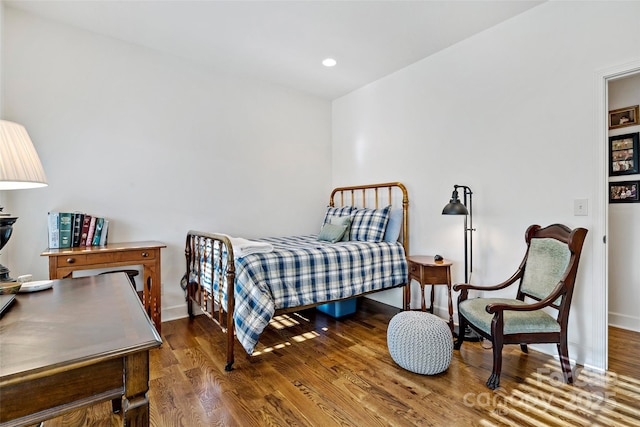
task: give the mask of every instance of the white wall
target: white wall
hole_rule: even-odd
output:
[[[3,48],[2,50],[4,35],[4,12],[5,6],[3,0],[0,0],[0,117],[4,117],[3,114],[3,90],[4,86],[3,71]],[[0,206],[4,206],[5,198],[3,192],[0,192]],[[0,263],[5,262],[4,255],[0,252]]]
[[[0,117],[2,117],[3,111],[3,86],[4,88],[3,80],[4,82],[2,69],[3,67],[3,52],[2,45],[3,47],[4,30],[5,26],[4,25],[4,12],[5,6],[3,0],[0,0]],[[0,195],[0,202],[1,200],[2,195]]]
[[[65,26],[7,7],[5,11],[4,63],[4,117],[25,125],[41,158],[50,185],[44,189],[13,191],[7,198],[7,210],[19,217],[11,240],[6,247],[13,277],[30,272],[36,280],[48,277],[47,259],[38,255],[47,247],[46,212],[56,210],[79,210],[110,218],[109,241],[159,240],[168,245],[162,256],[162,304],[163,320],[187,313],[179,281],[184,271],[184,240],[188,229],[224,232],[247,237],[317,232],[330,193],[331,107],[330,102],[265,83],[217,75],[184,61],[157,52]]]
[[[440,215],[455,184],[469,185],[474,192],[474,284],[492,284],[505,279],[517,268],[524,251],[524,230],[532,224],[546,225],[557,222],[589,229],[581,261],[570,319],[570,356],[586,365],[604,368],[602,328],[593,312],[596,306],[606,304],[601,292],[605,285],[599,278],[593,254],[599,251],[604,230],[598,230],[597,206],[589,205],[589,216],[573,216],[574,199],[600,200],[596,149],[602,142],[596,131],[596,110],[594,84],[596,70],[637,59],[640,40],[640,2],[617,2],[614,8],[607,2],[550,2],[542,5],[333,102],[333,181],[340,182],[394,179],[405,181],[410,194],[411,254],[440,254],[455,261],[454,282],[463,281],[462,219]],[[399,293],[388,299],[399,307]],[[446,302],[440,286],[439,305]],[[544,350],[555,354],[555,347],[545,346]],[[417,301],[417,286],[413,287],[413,300]]]
[[[640,203],[611,203],[609,209],[609,324],[631,330],[640,331],[640,314],[638,308],[640,300],[640,247]],[[611,110],[640,104],[640,73],[635,75],[611,81],[608,86],[609,106]],[[609,135],[614,136],[640,132],[640,125],[609,130]],[[612,176],[608,181],[635,181],[640,180],[640,174]]]

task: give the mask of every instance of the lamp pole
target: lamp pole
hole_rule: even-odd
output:
[[[465,215],[464,222],[464,240],[465,262],[465,283],[469,283],[473,270],[473,231],[476,231],[473,227],[473,220],[472,197],[473,193],[469,187],[464,185],[460,186],[456,185],[454,188],[463,188],[463,203],[466,208],[467,206],[468,215]]]

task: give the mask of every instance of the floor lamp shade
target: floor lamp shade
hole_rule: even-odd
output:
[[[38,155],[24,126],[10,121],[0,120],[0,190],[23,189],[42,187],[47,185],[46,177]]]
[[[465,204],[461,203],[459,199],[458,190],[458,186],[455,186],[450,201],[443,209],[442,214],[447,215],[468,215],[469,212]]]

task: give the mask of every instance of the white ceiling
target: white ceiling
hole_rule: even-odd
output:
[[[544,2],[521,0],[423,1],[341,0],[324,1],[314,0],[295,1],[139,0],[86,0],[58,1],[5,0],[6,7],[24,10],[43,17],[191,60],[216,72],[264,80],[329,99],[334,99],[407,66]],[[331,56],[339,62],[334,68],[322,67],[321,60]]]

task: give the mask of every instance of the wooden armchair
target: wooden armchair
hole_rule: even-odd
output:
[[[573,383],[572,372],[568,355],[567,330],[569,311],[580,257],[587,230],[583,228],[570,229],[560,223],[543,228],[538,225],[533,225],[528,228],[525,235],[527,250],[523,260],[517,270],[509,279],[495,286],[485,287],[468,284],[456,284],[453,289],[460,292],[458,299],[459,330],[463,332],[468,325],[480,335],[491,341],[493,346],[493,370],[486,384],[491,390],[499,387],[502,361],[502,349],[505,344],[520,344],[522,351],[527,353],[527,344],[536,343],[556,343],[564,378],[567,383]],[[500,298],[478,298],[468,299],[468,290],[477,290],[487,292],[506,288],[519,281],[516,299]],[[454,345],[455,350],[460,348],[464,340],[464,334],[460,333]],[[549,312],[558,313],[554,318]]]

